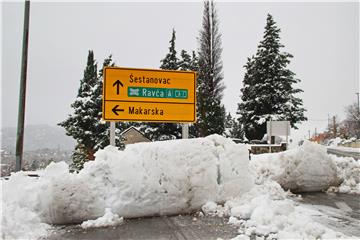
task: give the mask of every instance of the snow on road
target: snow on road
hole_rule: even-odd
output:
[[[276,154],[266,154],[254,157],[249,166],[247,146],[238,144],[217,135],[204,138],[148,143],[128,145],[124,152],[110,146],[96,153],[96,160],[85,164],[84,169],[78,174],[69,173],[67,164],[63,162],[49,165],[40,175],[38,179],[26,177],[21,173],[14,173],[8,181],[2,181],[3,195],[2,224],[2,238],[7,239],[21,238],[32,239],[46,235],[50,223],[81,223],[85,226],[115,225],[120,223],[122,218],[187,213],[201,209],[205,214],[229,217],[229,222],[239,227],[240,234],[237,239],[248,239],[256,234],[259,238],[272,237],[281,239],[294,238],[342,238],[347,237],[313,221],[311,213],[303,208],[293,199],[294,195],[289,192],[285,192],[282,188],[297,190],[326,190],[329,186],[341,184],[336,190],[347,188],[348,192],[356,192],[359,185],[359,179],[353,176],[360,170],[358,162],[328,156],[322,146],[306,143],[299,148]]]
[[[112,213],[110,208],[107,208],[106,207],[104,216],[98,218],[94,220],[90,220],[84,221],[81,225],[82,228],[87,229],[87,228],[102,227],[115,226],[123,223],[123,217],[120,217],[116,214],[114,214]]]

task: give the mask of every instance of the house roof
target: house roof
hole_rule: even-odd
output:
[[[133,126],[130,126],[130,127],[126,129],[122,132],[119,134],[122,135],[128,132],[132,129],[133,129],[139,133],[144,137],[150,140],[151,142],[151,139],[150,139],[143,134],[140,130]]]

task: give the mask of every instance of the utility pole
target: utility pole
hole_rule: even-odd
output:
[[[360,113],[360,107],[359,96],[359,92],[356,93],[357,97],[357,102],[358,104],[357,105],[358,109],[358,113]]]
[[[25,112],[26,89],[27,69],[28,44],[29,36],[29,22],[30,4],[30,0],[26,0],[25,3],[24,19],[23,34],[22,58],[21,69],[20,89],[19,96],[18,120],[17,129],[16,152],[16,160],[15,171],[19,171],[22,169],[23,147],[24,132]]]
[[[337,134],[337,130],[336,127],[337,129],[336,124],[336,118],[337,117],[333,116],[333,131],[334,137],[335,139]]]

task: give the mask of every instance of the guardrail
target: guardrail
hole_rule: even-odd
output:
[[[327,152],[330,154],[332,154],[342,157],[352,157],[357,160],[359,160],[360,158],[360,150],[357,152],[355,147],[354,152],[347,151],[343,151],[340,149],[331,148],[327,148]]]

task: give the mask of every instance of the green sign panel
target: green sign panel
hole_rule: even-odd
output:
[[[133,87],[129,86],[128,89],[128,97],[133,97],[154,98],[159,98],[180,99],[187,99],[188,97],[188,90],[186,89],[165,88],[157,88],[137,87]]]

